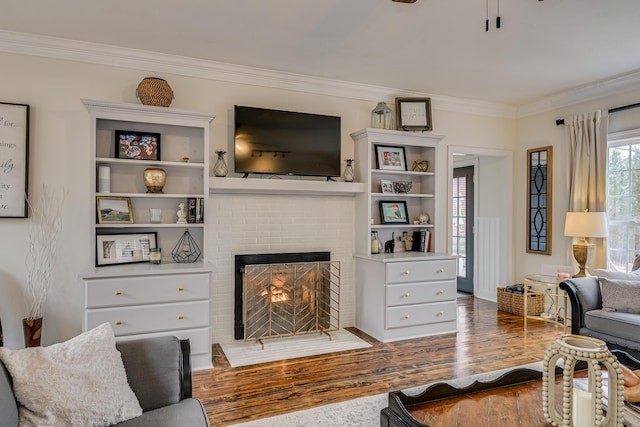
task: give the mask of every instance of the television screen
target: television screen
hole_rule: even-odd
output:
[[[268,174],[335,177],[340,176],[341,166],[341,121],[340,117],[274,110],[241,106],[235,106],[235,171],[239,173],[261,173]]]

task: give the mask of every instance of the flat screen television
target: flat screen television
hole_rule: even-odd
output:
[[[247,174],[251,173],[266,174],[335,177],[340,176],[341,166],[341,117],[256,108],[236,105],[234,109],[235,121],[234,149],[235,153],[235,172]]]

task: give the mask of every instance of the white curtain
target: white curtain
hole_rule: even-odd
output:
[[[569,199],[568,212],[578,212],[587,209],[591,212],[606,212],[606,190],[607,142],[608,112],[599,110],[594,112],[581,114],[565,119],[565,124],[567,139],[569,143],[568,168]],[[596,245],[594,258],[590,263],[590,268],[604,268],[606,264],[606,239],[593,239],[589,240]]]

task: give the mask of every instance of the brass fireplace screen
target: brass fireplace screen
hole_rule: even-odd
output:
[[[244,337],[245,341],[254,340],[259,342],[263,339],[314,333],[324,333],[331,337],[328,332],[337,330],[339,326],[340,274],[340,263],[336,261],[324,261],[322,262],[308,262],[246,265],[243,274],[243,293]]]

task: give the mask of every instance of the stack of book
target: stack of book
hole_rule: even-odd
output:
[[[204,220],[204,198],[187,198],[187,223],[202,223]]]
[[[413,238],[412,251],[423,252],[430,252],[431,246],[431,232],[428,230],[417,231],[413,232]]]

